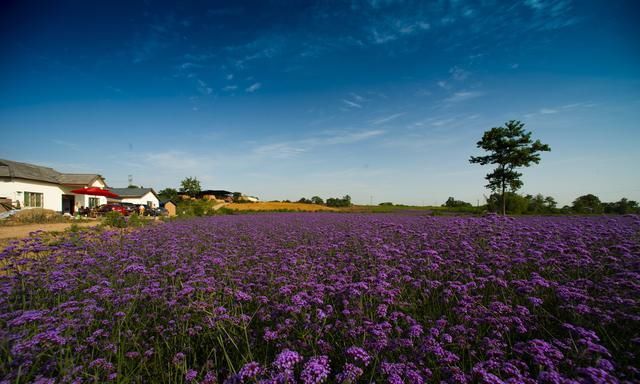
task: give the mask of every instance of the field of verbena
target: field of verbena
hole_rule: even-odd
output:
[[[57,244],[31,238],[1,253],[0,290],[0,376],[5,382],[70,383],[92,382],[307,383],[336,382],[418,383],[427,382],[468,383],[603,383],[640,381],[640,220],[636,217],[455,218],[412,215],[302,214],[265,214],[205,218],[154,226],[128,233],[116,232],[72,234]]]

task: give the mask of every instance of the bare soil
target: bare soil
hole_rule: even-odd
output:
[[[29,233],[40,230],[48,232],[61,232],[70,227],[74,222],[70,222],[68,223],[58,223],[36,224],[10,225],[0,226],[0,241],[5,242],[10,239],[29,237]],[[98,225],[101,222],[97,221],[83,222],[75,223],[81,227],[90,227]]]

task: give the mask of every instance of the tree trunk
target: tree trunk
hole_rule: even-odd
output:
[[[504,178],[502,181],[502,212],[503,216],[506,216],[506,205],[505,192],[506,182]]]

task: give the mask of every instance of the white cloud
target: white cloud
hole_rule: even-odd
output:
[[[543,108],[538,112],[541,114],[554,114],[558,112],[557,110],[549,108]]]
[[[450,74],[453,79],[457,81],[462,81],[466,79],[470,76],[471,73],[457,66],[453,66],[449,71]]]
[[[232,91],[237,90],[238,87],[235,85],[228,85],[230,86],[225,86],[223,89],[223,91]]]
[[[387,116],[379,118],[371,121],[372,124],[377,125],[386,123],[404,115],[406,113],[398,113]]]
[[[260,156],[264,156],[281,159],[294,157],[318,147],[337,145],[342,145],[351,144],[374,138],[385,134],[385,130],[364,130],[362,131],[343,131],[333,132],[327,135],[309,137],[301,140],[289,141],[261,145],[253,149],[254,154]]]
[[[260,89],[262,85],[262,84],[258,82],[255,83],[245,89],[246,92],[251,93],[252,93]]]
[[[199,79],[197,79],[198,86],[197,87],[198,91],[202,94],[205,95],[209,95],[211,94],[213,90],[203,81]]]
[[[484,94],[483,92],[475,91],[460,91],[462,92],[457,92],[452,95],[444,100],[445,102],[452,103],[462,102],[482,96]]]
[[[342,99],[342,102],[346,104],[348,106],[356,108],[362,108],[362,105],[352,101],[346,99]]]

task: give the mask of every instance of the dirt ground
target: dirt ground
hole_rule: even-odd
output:
[[[73,221],[68,223],[60,223],[38,224],[12,225],[0,226],[0,241],[5,242],[10,239],[21,238],[27,237],[30,232],[41,230],[49,232],[59,232],[63,231],[72,225]],[[80,222],[75,224],[81,227],[90,227],[98,225],[100,221],[91,221],[89,222]]]

